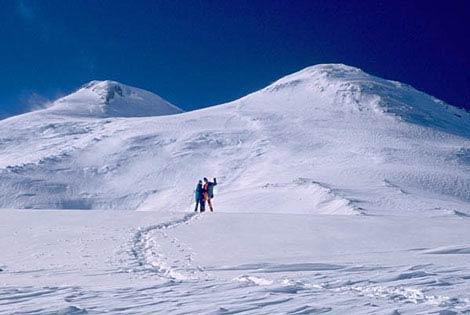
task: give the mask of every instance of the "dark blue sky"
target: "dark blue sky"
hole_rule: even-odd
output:
[[[470,15],[467,1],[359,1],[252,1],[121,1],[117,0],[99,1],[0,0],[0,112],[15,113],[27,110],[46,99],[53,99],[72,91],[85,82],[95,79],[111,79],[153,91],[186,110],[229,101],[261,88],[280,77],[310,65],[321,63],[343,63],[359,67],[372,74],[404,82],[455,105],[470,108],[470,67],[469,63]]]

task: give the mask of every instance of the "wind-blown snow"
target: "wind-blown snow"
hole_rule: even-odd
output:
[[[374,213],[420,213],[426,215],[461,212],[469,214],[470,188],[470,114],[446,104],[408,86],[371,76],[356,68],[340,65],[317,65],[280,79],[262,90],[230,103],[177,115],[152,116],[156,114],[170,114],[175,109],[153,94],[110,81],[91,82],[76,92],[55,102],[51,108],[10,118],[0,122],[0,207],[30,208],[131,209],[173,210],[190,208],[195,181],[204,176],[217,177],[222,184],[218,186],[216,206],[221,211],[345,214]],[[136,115],[152,117],[122,118]]]

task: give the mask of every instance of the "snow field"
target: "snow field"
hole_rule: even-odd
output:
[[[120,211],[25,211],[5,210],[1,233],[8,236],[2,239],[2,249],[6,249],[1,264],[3,270],[0,274],[0,313],[8,314],[18,311],[24,313],[123,313],[286,314],[325,312],[362,314],[399,312],[415,314],[435,312],[462,313],[470,311],[470,270],[468,264],[469,234],[467,218],[453,217],[415,218],[395,216],[354,216],[216,213],[197,214]]]

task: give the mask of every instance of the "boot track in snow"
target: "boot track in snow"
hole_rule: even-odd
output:
[[[164,230],[176,227],[182,224],[187,224],[196,218],[197,213],[187,213],[181,218],[176,219],[158,224],[140,228],[134,235],[132,242],[132,246],[130,251],[137,267],[134,271],[157,272],[160,276],[174,280],[185,280],[189,277],[176,270],[176,269],[172,263],[168,261],[168,258],[156,250],[159,246],[158,241],[170,241],[172,246],[178,249],[179,252],[184,255],[187,261],[191,262],[191,254],[180,244],[179,244],[177,239],[169,239],[169,237],[164,231]],[[187,263],[184,267],[185,271],[192,269]],[[155,237],[157,233],[159,237]]]

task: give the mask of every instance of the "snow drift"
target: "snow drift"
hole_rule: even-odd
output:
[[[33,208],[187,210],[191,207],[196,180],[205,176],[219,178],[215,202],[216,211],[345,214],[375,213],[470,214],[470,114],[403,84],[374,77],[356,68],[334,64],[313,66],[285,77],[263,89],[230,103],[176,115],[181,111],[153,94],[110,81],[91,82],[76,92],[57,101],[49,108],[0,121],[0,208]]]

